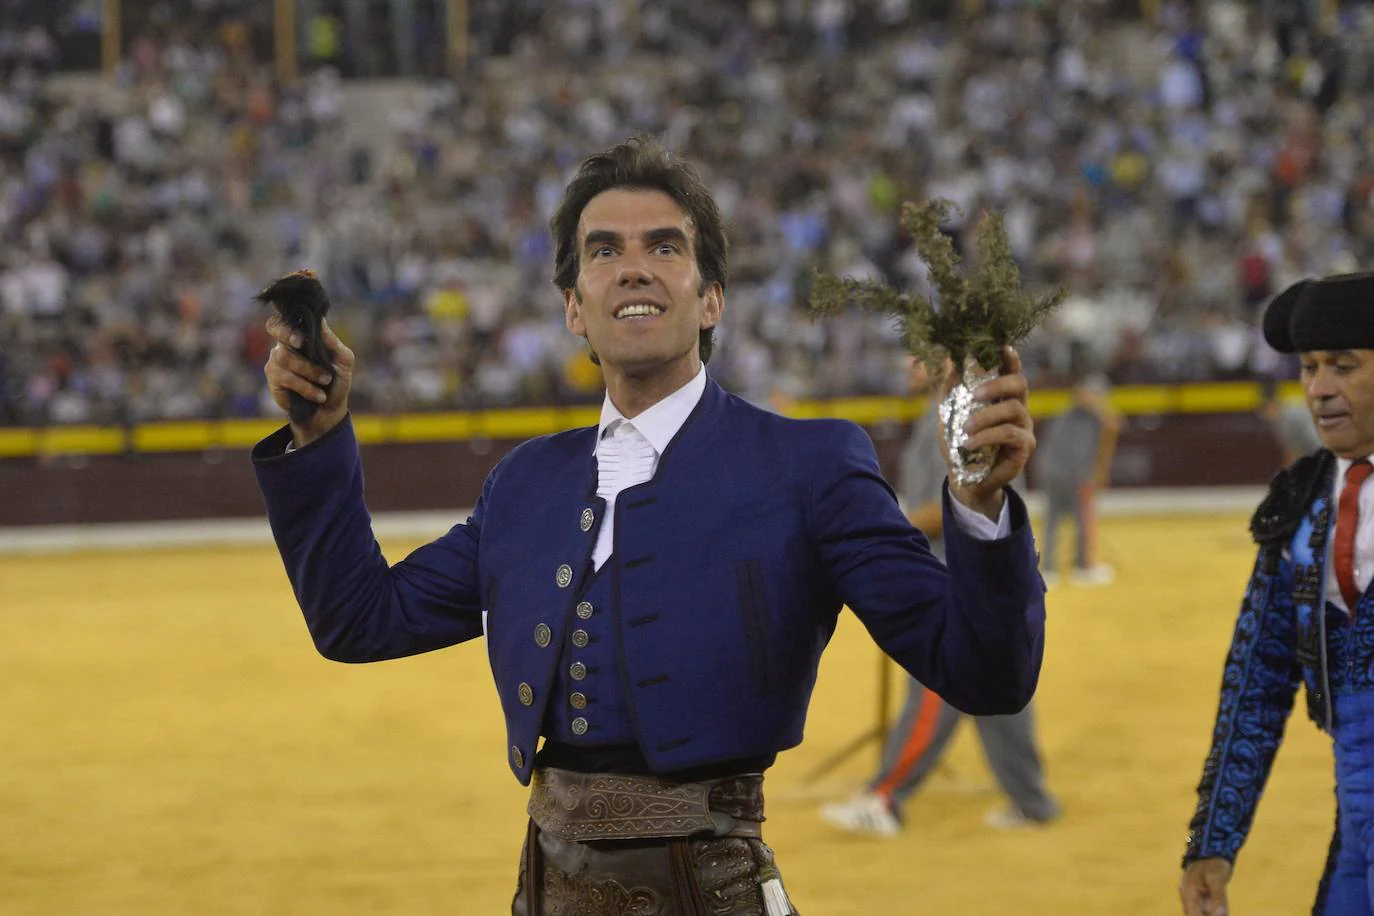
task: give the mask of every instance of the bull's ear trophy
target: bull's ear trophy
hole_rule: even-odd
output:
[[[915,240],[918,253],[928,267],[935,297],[902,292],[880,283],[816,274],[809,306],[818,315],[835,314],[851,306],[892,316],[899,321],[906,349],[927,366],[933,379],[943,379],[950,365],[960,378],[940,404],[939,413],[951,459],[954,485],[967,486],[983,481],[995,463],[996,447],[971,450],[962,447],[968,436],[963,426],[975,408],[974,389],[1003,371],[1003,348],[1019,344],[1063,302],[1067,292],[1061,288],[1040,296],[1024,291],[1000,214],[987,213],[974,231],[979,259],[975,269],[965,271],[949,237],[939,227],[956,208],[948,200],[936,199],[919,204],[907,203],[902,208],[902,226]]]
[[[304,269],[278,279],[257,295],[255,299],[276,309],[288,327],[300,334],[303,342],[296,352],[320,368],[332,372],[334,352],[324,345],[323,321],[330,308],[329,296],[313,270]],[[292,422],[299,425],[307,422],[313,417],[319,405],[291,391],[289,416]],[[323,386],[327,393],[332,383]]]

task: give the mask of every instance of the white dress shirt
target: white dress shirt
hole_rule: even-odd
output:
[[[1374,476],[1370,477],[1361,488],[1358,501],[1359,525],[1356,533],[1353,570],[1355,584],[1361,595],[1366,590],[1374,573]],[[1351,609],[1347,607],[1334,571],[1335,535],[1339,512],[1339,500],[1348,470],[1353,463],[1350,459],[1338,458],[1331,500],[1333,510],[1325,562],[1325,599],[1349,613]]]
[[[598,496],[607,502],[592,555],[594,567],[598,571],[613,552],[614,509],[617,497],[624,489],[651,480],[656,470],[661,456],[705,393],[706,373],[704,365],[691,381],[630,421],[613,404],[608,393],[603,403],[595,448],[598,467]],[[1005,502],[998,520],[994,521],[952,499],[952,507],[957,522],[966,533],[981,540],[997,539],[1010,534],[1009,510]]]
[[[615,502],[620,492],[627,488],[650,480],[656,471],[660,457],[699,402],[706,389],[706,375],[704,365],[691,381],[637,416],[633,421],[627,419],[612,402],[608,393],[603,403],[595,449],[599,476],[597,495],[607,501],[592,557],[594,566],[598,571],[612,552]]]

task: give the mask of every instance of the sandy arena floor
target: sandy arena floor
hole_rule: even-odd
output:
[[[480,643],[377,666],[343,667],[315,656],[273,550],[245,548],[0,558],[0,912],[7,914],[507,914],[524,826],[524,793],[508,772],[497,704]],[[1103,556],[1119,568],[1118,582],[1100,589],[1056,588],[1050,595],[1049,649],[1036,706],[1050,780],[1066,811],[1061,821],[1044,830],[1006,833],[982,826],[983,813],[998,802],[971,728],[962,733],[949,760],[910,807],[908,832],[889,842],[842,835],[819,821],[817,804],[852,792],[876,760],[872,745],[816,784],[803,781],[814,766],[874,723],[878,651],[848,614],[826,656],[804,745],[784,755],[769,776],[769,839],[804,916],[859,914],[1177,914],[1178,861],[1215,708],[1222,659],[1252,555],[1241,516],[1179,520],[1105,520]],[[1308,911],[1334,817],[1329,743],[1298,712],[1234,882],[1233,912],[1247,916]],[[387,542],[388,555],[398,559],[410,544]]]

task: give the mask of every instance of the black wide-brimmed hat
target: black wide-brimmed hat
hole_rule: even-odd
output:
[[[1303,280],[1287,288],[1272,300],[1265,312],[1262,326],[1265,339],[1277,352],[1290,353],[1323,350],[1374,349],[1374,271]]]

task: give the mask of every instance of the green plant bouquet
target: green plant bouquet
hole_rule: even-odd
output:
[[[964,272],[950,238],[938,228],[955,208],[948,200],[936,199],[920,204],[904,204],[901,224],[914,238],[937,295],[935,299],[904,293],[879,283],[816,274],[809,303],[816,314],[834,314],[852,305],[898,318],[907,350],[929,368],[932,378],[944,380],[947,366],[953,366],[959,378],[940,403],[939,414],[956,484],[965,486],[983,481],[995,461],[995,448],[966,450],[964,424],[977,406],[973,393],[980,384],[999,375],[1003,368],[1003,347],[1018,345],[1060,305],[1067,294],[1061,289],[1038,297],[1023,290],[1000,214],[987,214],[974,230],[979,259],[976,269]]]

